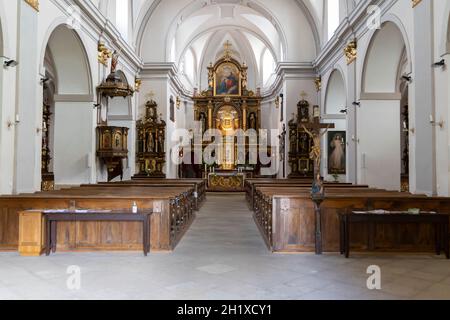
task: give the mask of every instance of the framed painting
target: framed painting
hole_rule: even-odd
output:
[[[328,173],[331,175],[337,174],[342,175],[346,174],[346,131],[329,131],[328,134]]]
[[[218,66],[214,75],[214,96],[241,96],[241,76],[240,69],[233,63],[228,62],[224,62]]]

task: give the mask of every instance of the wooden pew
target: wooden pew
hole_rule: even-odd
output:
[[[99,183],[98,185],[105,188],[110,187],[128,187],[133,186],[137,187],[150,188],[164,188],[175,187],[194,188],[193,196],[194,200],[194,210],[198,211],[206,200],[206,192],[202,185],[198,183],[194,183],[184,182],[181,181],[164,183],[160,182],[140,181],[126,181],[124,182],[119,182]],[[81,188],[95,186],[97,185],[84,184],[80,186]]]
[[[315,248],[315,217],[314,204],[311,199],[310,188],[278,188],[262,187],[257,189],[258,197],[257,212],[255,212],[255,220],[270,250],[281,252],[313,252]],[[396,211],[397,210],[403,211],[412,208],[418,208],[424,211],[450,212],[450,198],[431,198],[424,195],[414,195],[396,192],[366,188],[327,188],[325,200],[321,206],[321,218],[323,251],[328,252],[339,252],[339,224],[338,213],[350,209],[361,209],[368,210],[379,209]],[[380,251],[425,252],[432,252],[434,247],[434,230],[432,226],[426,225],[412,225],[402,226],[382,225],[377,227],[376,249]],[[352,250],[362,251],[375,248],[369,248],[368,235],[370,226],[362,225],[351,228],[352,240]]]
[[[128,186],[113,188],[98,187],[74,188],[51,192],[13,196],[0,196],[0,249],[17,250],[18,242],[18,211],[28,210],[65,209],[71,208],[104,210],[125,209],[130,210],[135,201],[140,209],[150,209],[154,211],[151,220],[151,251],[172,251],[185,233],[195,216],[189,208],[192,207],[192,198],[193,188],[178,187],[158,188]],[[88,222],[90,223],[70,223],[62,224],[58,231],[58,250],[142,250],[142,228],[140,224],[120,223]],[[191,204],[187,207],[182,200],[186,194],[190,194]]]
[[[250,209],[254,209],[254,200],[257,187],[265,187],[282,188],[286,187],[290,188],[295,187],[308,187],[311,189],[313,183],[298,182],[294,180],[271,180],[273,181],[261,182],[258,181],[256,182],[249,181],[247,185],[246,192],[246,199]],[[353,187],[353,185],[349,183],[337,183],[325,182],[324,185],[326,187]],[[368,186],[358,186],[364,188],[368,188]]]
[[[199,208],[206,200],[206,192],[207,188],[206,185],[206,181],[202,179],[158,179],[142,177],[133,177],[131,181],[126,181],[121,183],[130,184],[137,184],[135,183],[144,184],[181,184],[192,183],[196,185],[196,190],[198,197],[198,202]]]

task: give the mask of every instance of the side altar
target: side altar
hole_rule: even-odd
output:
[[[251,162],[250,150],[257,150],[260,141],[259,131],[261,127],[261,95],[248,89],[248,66],[244,63],[240,63],[232,57],[231,43],[226,42],[224,54],[215,64],[211,63],[208,68],[208,89],[200,93],[196,93],[193,98],[194,104],[194,118],[198,125],[197,129],[202,135],[210,129],[215,129],[219,134],[221,141],[216,141],[218,154],[214,154],[216,162],[212,167],[202,166],[201,173],[202,177],[210,181],[210,185],[221,185],[227,191],[236,189],[248,175],[253,176],[258,174],[261,166],[259,160]],[[201,146],[193,144],[193,148],[204,150],[212,141],[203,141]],[[254,138],[240,138],[251,131]]]

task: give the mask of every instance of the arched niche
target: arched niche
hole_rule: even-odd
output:
[[[356,108],[357,116],[357,136],[359,141],[357,154],[358,160],[358,183],[367,184],[373,187],[400,191],[402,183],[402,112],[401,103],[407,104],[407,99],[402,100],[401,90],[406,93],[409,82],[401,77],[410,75],[411,71],[411,65],[409,43],[405,33],[396,19],[391,21],[385,21],[377,31],[373,32],[367,49],[363,67],[361,95],[360,105]]]
[[[395,23],[391,22],[387,22],[382,25],[381,29],[376,32],[372,38],[367,52],[364,67],[362,84],[364,93],[398,93],[398,80],[399,62],[405,50],[406,45],[401,31]]]
[[[57,74],[58,81],[57,86],[58,90],[57,94],[62,95],[74,94],[81,95],[92,94],[90,70],[86,51],[82,42],[77,33],[65,25],[60,25],[53,30],[48,42],[47,49],[52,55]]]
[[[339,70],[335,69],[331,74],[328,83],[325,100],[325,113],[329,115],[336,115],[341,114],[341,111],[347,107],[347,103],[346,88],[342,74]]]
[[[95,143],[93,133],[94,116],[91,72],[85,47],[77,32],[63,23],[53,28],[49,34],[48,40],[44,45],[45,54],[41,63],[44,68],[46,76],[50,78],[49,82],[54,86],[52,100],[54,104],[51,124],[53,132],[53,148],[52,152],[54,176],[56,185],[74,185],[91,182],[93,163],[92,149]]]

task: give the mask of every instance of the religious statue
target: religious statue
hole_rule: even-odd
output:
[[[311,194],[314,196],[324,196],[325,192],[324,191],[324,180],[319,173],[314,180],[312,186]]]
[[[326,134],[327,130],[325,130],[321,133],[308,130],[304,125],[302,126],[304,130],[310,137],[313,141],[313,144],[310,155],[310,159],[314,161],[316,169],[320,171],[321,159],[321,138]]]
[[[256,121],[256,117],[254,113],[251,113],[249,117],[249,129],[252,129],[256,130],[257,128]]]
[[[112,53],[111,68],[111,72],[112,74],[116,72],[119,58],[119,53],[116,51],[114,51],[113,55]]]
[[[157,140],[158,140],[157,147],[158,147],[157,152],[164,152],[164,141],[163,132],[159,132],[159,134]]]
[[[199,119],[201,127],[201,132],[203,133],[205,132],[207,128],[206,123],[206,117],[204,113],[200,113],[200,117]]]
[[[148,135],[147,142],[147,152],[152,153],[150,152],[154,152],[155,143],[153,134],[151,131]]]

